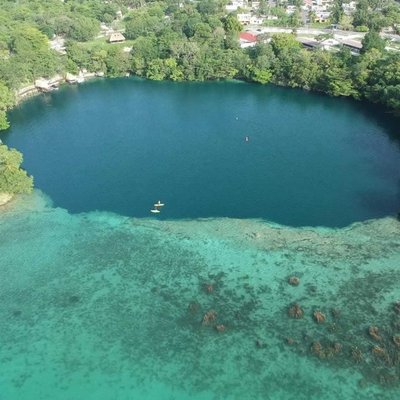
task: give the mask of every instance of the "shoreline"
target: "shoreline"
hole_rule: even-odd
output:
[[[5,206],[8,204],[14,199],[15,195],[8,193],[0,193],[0,211],[3,209],[1,208]]]
[[[27,100],[38,95],[55,91],[67,84],[71,85],[80,84],[99,78],[114,79],[113,77],[108,77],[102,72],[95,72],[81,71],[78,76],[67,73],[63,75],[57,75],[48,79],[42,78],[38,78],[34,84],[24,86],[19,89],[14,91],[15,97],[15,102],[14,106],[8,109],[7,113]],[[185,82],[192,83],[197,82],[201,83],[210,82],[231,82],[253,84],[261,85],[266,87],[270,85],[287,89],[298,90],[313,94],[334,98],[354,101],[358,103],[364,103],[368,106],[377,106],[384,112],[400,119],[400,111],[395,110],[388,107],[381,103],[375,102],[364,98],[358,98],[351,96],[335,96],[323,91],[315,90],[305,87],[295,87],[286,85],[280,82],[269,82],[265,85],[254,81],[241,78],[233,78],[231,79],[223,79],[203,81],[194,80],[194,81],[187,80],[175,81],[183,83]],[[132,74],[129,70],[123,75],[119,76],[114,78],[123,78],[130,77],[142,79],[149,81],[153,81],[152,79]],[[43,81],[47,82],[47,87],[40,86]],[[173,82],[168,79],[164,79],[159,82]],[[39,81],[39,85],[35,84]],[[0,129],[0,137],[2,132]]]
[[[377,226],[390,225],[397,230],[400,226],[400,218],[397,214],[383,216],[379,218],[371,218],[363,220],[356,220],[344,226],[305,225],[299,226],[294,226],[277,222],[271,220],[260,218],[214,217],[206,217],[158,220],[150,217],[144,217],[130,216],[118,213],[114,211],[100,210],[91,210],[75,213],[62,206],[55,206],[51,198],[45,193],[41,189],[33,188],[32,192],[27,194],[16,194],[0,193],[0,216],[11,212],[16,213],[29,211],[36,212],[61,210],[71,216],[79,217],[83,215],[96,217],[100,214],[111,216],[113,220],[128,221],[131,223],[147,224],[155,228],[172,224],[182,229],[189,223],[196,222],[202,225],[221,221],[225,221],[232,225],[236,225],[244,230],[243,241],[248,241],[260,244],[268,237],[260,234],[262,230],[273,232],[289,231],[295,234],[301,234],[315,236],[333,235],[341,232],[345,233],[354,230],[361,230],[368,229],[372,226]],[[219,229],[218,232],[229,238],[234,237],[236,231],[230,232],[230,230]],[[2,204],[2,196],[7,195],[7,201]],[[251,227],[258,227],[261,231],[254,231]]]
[[[56,75],[51,78],[47,79],[41,78],[37,79],[34,84],[24,86],[19,89],[15,91],[15,105],[7,111],[11,111],[15,107],[19,106],[22,102],[28,99],[44,93],[49,93],[58,90],[58,88],[67,84],[71,85],[84,83],[88,80],[105,77],[99,73],[95,73],[84,71],[78,75],[74,75],[67,73],[64,75]]]

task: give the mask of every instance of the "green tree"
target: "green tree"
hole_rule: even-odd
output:
[[[96,20],[83,16],[75,16],[67,34],[68,39],[69,38],[80,42],[84,42],[92,39],[98,33],[99,29],[99,24]]]
[[[296,36],[292,34],[286,33],[279,33],[272,36],[271,45],[274,52],[277,56],[282,52],[287,50],[288,49],[293,48],[298,49],[301,47],[300,43],[296,40]]]
[[[127,53],[123,52],[122,48],[118,47],[110,47],[107,53],[107,57],[105,60],[107,71],[107,75],[111,77],[117,77],[126,74],[129,69],[131,64],[130,55]]]
[[[167,78],[174,81],[179,81],[183,80],[184,76],[182,71],[178,65],[176,60],[173,58],[168,58],[164,60],[165,69]]]
[[[299,10],[296,9],[293,13],[289,15],[288,20],[288,26],[295,28],[300,27],[302,23],[301,15],[299,11]]]
[[[367,26],[369,21],[370,16],[368,0],[359,0],[356,6],[356,10],[353,16],[353,24],[355,27],[360,26]]]
[[[343,0],[335,0],[331,8],[330,20],[332,24],[337,24],[341,23],[342,18],[344,14],[343,7]]]
[[[11,32],[10,48],[12,57],[9,61],[14,71],[21,74],[19,78],[19,84],[27,82],[31,82],[36,78],[40,76],[51,76],[57,71],[58,57],[56,53],[49,49],[48,38],[36,28],[25,24],[16,26]]]
[[[400,56],[396,53],[387,53],[387,55],[379,60],[371,72],[368,79],[365,96],[368,99],[373,102],[377,102],[382,103],[391,108],[399,112],[400,108]]]
[[[249,66],[250,78],[251,79],[255,82],[262,83],[260,84],[265,84],[270,82],[272,77],[272,71],[271,71],[267,69],[261,69],[254,66]]]
[[[358,58],[358,62],[354,64],[352,72],[353,72],[354,81],[360,93],[366,93],[370,90],[369,86],[370,78],[372,73],[375,69],[380,61],[384,56],[379,50],[375,49],[371,49],[363,54]]]
[[[146,75],[147,78],[153,80],[160,81],[166,78],[166,70],[165,65],[162,59],[157,58],[149,62],[147,70]]]
[[[33,178],[27,175],[27,173],[20,167],[23,159],[21,153],[14,149],[10,149],[5,145],[0,145],[0,192],[15,194],[22,193],[28,193],[32,191],[33,185]]]
[[[234,15],[230,14],[223,20],[225,31],[229,33],[238,33],[242,31],[242,26]]]
[[[149,10],[139,10],[135,11],[125,18],[125,36],[129,39],[135,39],[141,36],[145,36],[151,34],[155,34],[159,32],[163,29],[164,25],[163,18],[157,15],[151,15]]]
[[[9,123],[7,119],[6,111],[14,105],[14,98],[11,92],[5,84],[0,81],[0,130],[3,130],[8,128],[9,127]]]
[[[364,53],[372,49],[376,49],[382,52],[384,51],[386,43],[384,39],[380,37],[379,33],[378,33],[374,31],[369,31],[364,37],[362,41],[363,46],[360,52]]]

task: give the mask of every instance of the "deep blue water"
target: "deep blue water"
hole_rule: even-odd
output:
[[[10,114],[12,128],[2,136],[3,142],[24,152],[24,166],[35,179],[35,185],[51,197],[55,204],[75,213],[93,210],[105,210],[136,217],[148,217],[153,203],[159,199],[167,204],[158,218],[234,217],[245,218],[261,218],[293,226],[311,225],[344,226],[352,222],[396,214],[400,208],[400,136],[397,129],[398,120],[374,107],[351,101],[289,89],[233,82],[209,83],[180,83],[143,81],[132,79],[97,80],[81,86],[70,86],[53,93],[40,96],[23,103]]]

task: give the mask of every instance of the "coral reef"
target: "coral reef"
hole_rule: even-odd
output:
[[[315,321],[320,324],[325,322],[326,318],[324,314],[321,311],[317,310],[315,312],[314,310],[313,316]]]
[[[217,312],[214,310],[208,310],[204,315],[202,321],[202,325],[209,325],[216,320],[217,316]]]
[[[333,349],[335,353],[337,353],[341,352],[343,347],[342,344],[341,344],[337,342],[336,341],[333,345]]]
[[[318,356],[318,357],[323,358],[321,357],[323,354],[323,347],[319,341],[316,341],[312,343],[311,349],[312,353]]]
[[[204,286],[204,291],[209,294],[213,293],[214,289],[214,285],[210,283],[205,283]]]
[[[382,336],[379,335],[379,331],[378,327],[374,326],[370,326],[368,330],[369,334],[371,338],[377,341],[381,341],[382,340]]]
[[[299,319],[303,318],[304,314],[304,312],[302,308],[301,308],[299,304],[295,303],[288,309],[288,313],[289,317],[297,319]]]
[[[374,346],[372,349],[372,354],[381,359],[385,362],[388,363],[390,362],[390,358],[388,353],[386,349],[380,346]]]
[[[357,347],[353,347],[351,350],[351,357],[354,362],[358,363],[362,362],[364,357],[362,351]]]
[[[400,335],[394,335],[392,338],[392,339],[394,343],[397,347],[400,347]]]
[[[324,346],[318,341],[314,341],[311,346],[311,352],[315,355],[321,359],[332,358],[338,354],[341,353],[343,347],[342,344],[338,342],[330,343]]]
[[[223,324],[219,324],[215,326],[215,329],[220,333],[224,332],[226,329],[226,328]]]
[[[293,286],[298,286],[300,284],[300,280],[299,278],[295,276],[292,276],[288,278],[288,283]]]

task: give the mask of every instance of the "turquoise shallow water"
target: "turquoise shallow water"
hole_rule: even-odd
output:
[[[0,270],[0,400],[137,399],[236,399],[397,399],[400,395],[400,353],[392,338],[400,332],[400,310],[393,305],[400,297],[400,223],[391,218],[358,223],[342,229],[318,228],[290,228],[257,220],[217,219],[178,221],[162,221],[124,217],[102,211],[70,215],[65,209],[52,207],[44,196],[37,192],[5,207],[0,214]],[[291,319],[287,309],[295,302],[304,310],[303,318]],[[318,325],[312,318],[315,310],[325,313],[326,321]],[[204,314],[215,309],[215,319],[203,324]],[[288,285],[288,277],[294,275],[300,278],[299,286]],[[378,326],[378,337],[374,339],[368,332],[369,326]],[[214,329],[219,323],[226,327],[223,333]]]

